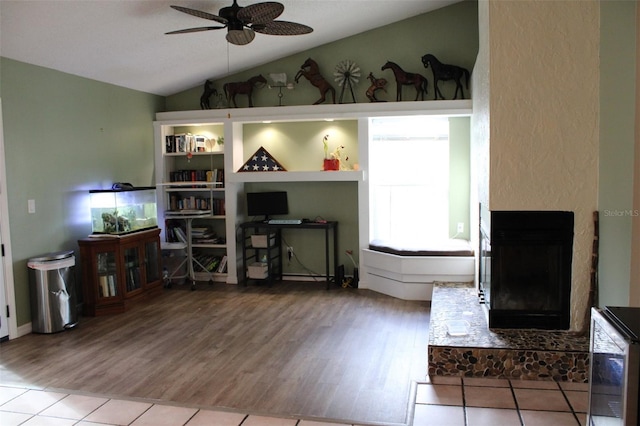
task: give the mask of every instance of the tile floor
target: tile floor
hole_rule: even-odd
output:
[[[588,385],[583,383],[519,380],[442,377],[435,377],[421,383],[417,383],[412,425],[417,426],[551,426],[586,426],[587,397]],[[5,426],[21,425],[28,426],[87,426],[94,425],[175,426],[323,426],[352,424],[293,418],[280,418],[212,409],[198,408],[151,401],[111,398],[98,396],[4,386],[0,386],[0,425]]]
[[[413,420],[413,426],[512,426],[586,426],[586,415],[588,403],[588,384],[583,383],[523,380],[513,380],[486,378],[472,378],[444,377],[436,376],[427,382],[417,384]]]

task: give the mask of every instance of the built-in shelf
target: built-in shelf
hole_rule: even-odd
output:
[[[242,172],[230,173],[227,178],[232,182],[244,183],[251,182],[310,182],[325,181],[329,182],[348,181],[362,181],[364,175],[363,171],[295,171],[273,172]]]
[[[472,112],[472,100],[459,100],[418,101],[308,105],[273,107],[238,108],[165,112],[156,114],[156,182],[165,207],[167,193],[203,191],[225,199],[226,214],[223,221],[215,221],[216,226],[221,227],[223,223],[226,244],[210,249],[221,252],[226,249],[229,264],[227,274],[213,274],[214,279],[233,284],[238,282],[237,270],[240,265],[237,258],[236,229],[239,223],[246,220],[242,201],[245,197],[245,183],[352,182],[357,185],[358,201],[358,248],[366,248],[369,242],[368,193],[368,149],[370,137],[369,132],[371,120],[377,117],[414,116],[470,116]],[[304,132],[295,139],[296,145],[288,152],[290,164],[297,171],[257,172],[238,172],[258,146],[270,149],[268,137],[264,139],[264,144],[253,143],[252,138],[261,127],[254,124],[264,124],[266,128],[272,123],[282,123],[279,128],[287,127],[289,123],[308,122],[307,128],[319,128],[318,123],[324,121],[352,121],[350,130],[355,127],[356,140],[352,140],[352,162],[358,164],[360,170],[330,171],[315,170],[316,163],[304,161],[310,154],[322,160],[322,150],[313,155],[304,150],[305,138]],[[165,137],[179,131],[196,133],[211,126],[219,126],[214,133],[217,137],[224,136],[224,145],[215,145],[213,152],[192,152],[187,161],[185,152],[165,153]],[[169,182],[170,163],[174,163],[174,169],[184,168],[187,163],[197,163],[202,160],[201,156],[212,156],[211,163],[225,170],[224,187],[217,187],[209,182],[198,182],[194,185],[208,185],[202,188],[189,188],[195,183],[187,182],[183,183]],[[309,131],[309,138],[318,139],[314,147],[319,146],[321,133]],[[195,279],[209,279],[210,275],[195,271]],[[158,212],[159,221],[164,222],[164,210]],[[332,139],[332,149],[337,141]],[[279,152],[268,151],[275,155]]]

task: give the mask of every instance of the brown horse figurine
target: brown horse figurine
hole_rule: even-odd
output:
[[[461,98],[464,99],[464,94],[461,80],[465,76],[467,89],[469,86],[469,71],[466,69],[455,65],[443,64],[432,54],[426,54],[421,59],[425,68],[431,67],[433,72],[434,80],[433,82],[435,95],[434,99],[438,99],[438,95],[441,99],[445,99],[439,89],[438,84],[440,80],[454,80],[456,84],[456,88],[453,99],[457,99],[458,91],[460,91]]]
[[[320,74],[318,64],[310,58],[308,58],[301,67],[295,77],[295,83],[299,82],[300,77],[304,76],[311,84],[319,89],[322,97],[314,103],[314,105],[319,104],[325,101],[327,92],[331,90],[333,102],[335,105],[335,90],[325,78]]]
[[[253,107],[252,98],[252,93],[254,88],[258,83],[265,84],[267,83],[266,79],[260,74],[260,75],[249,78],[249,80],[244,82],[232,82],[224,84],[223,87],[229,106],[231,106],[231,102],[235,108],[238,108],[234,97],[238,94],[244,94],[248,95],[249,107]]]
[[[385,87],[387,83],[387,80],[383,78],[378,79],[370,72],[367,78],[371,81],[371,86],[367,89],[366,94],[367,98],[372,102],[383,102],[385,101],[378,100],[375,95],[376,91],[381,90],[386,91]]]
[[[393,72],[396,80],[397,90],[397,101],[402,101],[402,85],[411,85],[415,87],[416,91],[416,95],[415,102],[421,94],[423,101],[427,92],[427,85],[428,83],[426,78],[420,74],[406,72],[396,64],[388,60],[382,67],[381,70],[391,69]]]

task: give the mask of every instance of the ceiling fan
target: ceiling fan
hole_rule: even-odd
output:
[[[283,13],[285,6],[277,2],[263,2],[243,7],[237,5],[237,0],[233,0],[233,5],[221,8],[218,15],[181,6],[171,5],[171,8],[187,14],[216,22],[223,25],[192,28],[168,32],[165,34],[179,34],[228,28],[226,39],[230,44],[245,45],[251,42],[255,37],[255,32],[271,35],[298,35],[310,33],[314,30],[310,27],[302,24],[275,19]]]

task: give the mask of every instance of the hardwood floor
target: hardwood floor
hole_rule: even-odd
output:
[[[279,416],[313,417],[361,422],[406,423],[411,381],[426,379],[429,303],[404,301],[365,290],[324,289],[324,283],[284,282],[269,288],[260,286],[198,285],[198,291],[189,291],[188,286],[175,286],[151,301],[136,306],[124,314],[82,319],[77,329],[50,335],[32,334],[0,344],[0,382],[4,384],[73,390],[117,396],[149,398],[212,407],[224,407]]]

